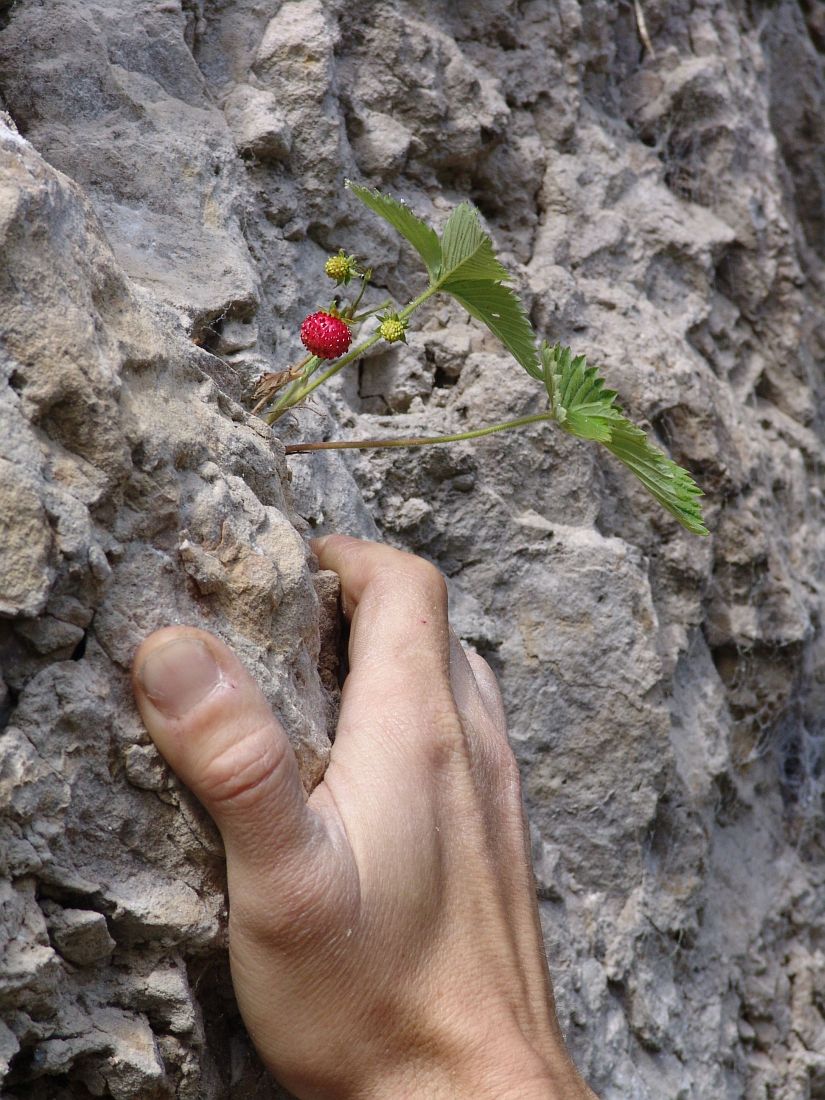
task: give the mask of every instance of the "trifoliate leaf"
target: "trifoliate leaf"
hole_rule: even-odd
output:
[[[544,379],[554,416],[565,429],[578,437],[604,443],[610,440],[613,427],[624,419],[622,411],[614,405],[616,392],[607,389],[596,368],[587,367],[584,355],[573,358],[570,348],[557,345],[552,349],[543,343],[541,350]]]
[[[607,448],[630,469],[660,504],[667,510],[687,529],[693,533],[701,535],[710,534],[704,523],[699,499],[703,496],[702,491],[686,471],[671,460],[659,449],[651,444],[643,431],[628,420],[614,430]]]
[[[389,196],[354,183],[348,180],[346,185],[365,205],[395,228],[416,250],[423,260],[427,268],[432,282],[437,279],[442,261],[441,245],[435,232],[428,224],[418,217],[405,205]]]
[[[689,474],[649,441],[644,431],[632,423],[615,403],[617,393],[607,389],[596,368],[587,367],[584,355],[573,358],[569,348],[550,347],[545,342],[540,349],[544,379],[553,413],[560,426],[573,435],[600,442],[628,467],[661,505],[692,533],[706,536],[709,532],[704,525],[699,499],[703,494]]]
[[[464,202],[454,209],[446,224],[441,238],[442,264],[439,280],[443,289],[448,290],[451,280],[508,280],[511,276],[496,258],[491,240],[481,227],[477,210],[469,203]]]
[[[538,362],[534,333],[520,300],[512,290],[498,282],[479,280],[460,281],[452,279],[441,288],[451,294],[467,312],[486,325],[501,341],[517,360],[534,378],[542,379],[542,372]]]

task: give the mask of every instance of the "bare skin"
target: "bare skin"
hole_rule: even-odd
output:
[[[171,767],[194,792],[218,825],[226,846],[230,900],[230,954],[235,992],[249,1032],[268,1069],[298,1097],[308,1100],[594,1100],[563,1047],[540,932],[517,770],[494,674],[480,657],[463,649],[448,625],[446,587],[438,570],[422,560],[375,543],[332,535],[314,544],[322,566],[339,573],[350,630],[350,662],[336,738],[325,779],[306,800],[287,735],[235,655],[213,635],[187,627],[164,628],[146,639],[135,658],[134,690],[146,727]]]

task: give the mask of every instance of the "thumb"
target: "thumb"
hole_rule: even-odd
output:
[[[231,651],[211,634],[191,628],[173,627],[154,632],[138,649],[132,670],[136,701],[149,734],[173,770],[200,800],[220,829],[234,872],[245,870],[256,875],[272,871],[274,863],[298,854],[318,831],[318,820],[307,806],[294,754],[283,728],[273,715],[260,690]]]

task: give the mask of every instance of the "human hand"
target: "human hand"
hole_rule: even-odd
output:
[[[149,636],[135,656],[134,692],[147,729],[172,768],[197,796],[221,830],[226,849],[230,903],[230,957],[236,996],[251,1038],[267,1066],[298,1098],[373,1100],[413,1098],[585,1100],[592,1097],[566,1053],[555,1016],[537,912],[517,766],[507,740],[505,719],[495,677],[481,657],[464,651],[448,624],[446,586],[437,569],[420,559],[378,544],[333,535],[314,544],[322,566],[340,574],[345,614],[350,618],[349,667],[329,768],[307,801],[287,735],[237,658],[215,637],[193,628],[171,627]]]

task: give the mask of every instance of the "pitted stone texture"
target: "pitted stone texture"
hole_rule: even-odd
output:
[[[823,26],[814,4],[741,5],[713,0],[452,4],[232,0],[125,4],[20,0],[0,13],[3,101],[39,151],[86,190],[116,252],[116,267],[76,188],[48,171],[14,135],[0,190],[1,231],[15,246],[3,298],[18,359],[0,408],[0,451],[21,473],[10,482],[0,460],[0,652],[13,654],[0,688],[3,805],[10,807],[1,926],[9,932],[0,1045],[9,1095],[41,1100],[87,1095],[264,1098],[275,1094],[242,1040],[220,948],[221,850],[213,830],[165,770],[131,712],[121,668],[145,631],[170,619],[207,624],[233,643],[283,713],[311,784],[323,766],[326,707],[314,674],[316,609],[268,431],[233,404],[253,375],[298,361],[300,319],[330,297],[321,269],[327,250],[356,251],[374,267],[378,295],[404,301],[424,283],[412,252],[341,188],[347,176],[390,190],[438,225],[467,196],[477,203],[538,327],[599,363],[627,407],[706,487],[711,539],[688,537],[606,455],[546,427],[430,451],[298,456],[290,460],[297,508],[310,528],[381,537],[434,559],[448,575],[455,627],[500,673],[529,804],[541,912],[564,1030],[581,1066],[603,1100],[811,1100],[823,1091],[822,943],[823,871],[823,419],[825,343]],[[379,351],[278,427],[282,438],[446,433],[540,410],[542,393],[466,315],[438,301],[420,315],[406,348]],[[116,942],[113,963],[69,968],[49,941],[49,907],[101,914]],[[79,1007],[81,995],[102,1012],[103,1032]],[[636,12],[641,9],[656,56],[645,48]]]
[[[82,966],[88,965],[110,958],[116,943],[109,934],[104,916],[98,912],[75,909],[63,909],[53,903],[44,902],[42,906],[46,915],[51,940],[55,947],[65,960]]]
[[[11,558],[5,581],[2,625],[3,679],[11,691],[0,746],[4,950],[0,967],[0,1001],[10,1062],[3,1095],[55,1096],[57,1087],[125,1100],[151,1097],[228,1095],[206,1040],[202,1003],[211,996],[209,976],[196,994],[185,973],[223,951],[226,918],[221,846],[210,821],[159,760],[133,708],[127,673],[136,647],[151,629],[176,621],[215,630],[231,644],[261,685],[288,728],[308,790],[326,766],[330,701],[318,678],[318,606],[305,548],[286,497],[281,449],[203,370],[211,358],[189,340],[176,313],[137,289],[119,268],[91,206],[77,186],[43,161],[31,146],[5,125],[0,133],[4,209],[2,255],[4,314],[0,415],[9,428],[2,436],[6,512],[15,535],[2,549]],[[237,1023],[226,1028],[226,1040],[245,1043]]]
[[[791,1023],[786,951],[801,938],[810,956],[816,927],[798,919],[795,893],[823,900],[822,854],[815,835],[822,816],[821,642],[822,576],[822,308],[823,271],[810,233],[815,203],[788,184],[799,174],[821,188],[822,170],[810,146],[777,133],[775,119],[801,113],[783,103],[799,96],[816,119],[824,118],[822,64],[793,5],[778,5],[763,28],[723,8],[643,8],[657,38],[657,58],[643,57],[633,16],[604,5],[568,5],[558,25],[550,13],[530,23],[491,6],[430,19],[503,87],[512,123],[463,173],[438,172],[449,202],[475,193],[503,252],[525,262],[518,272],[535,321],[550,339],[562,338],[601,364],[625,403],[706,485],[713,538],[705,543],[682,534],[623,472],[592,448],[536,427],[474,446],[341,457],[338,464],[356,479],[383,536],[430,557],[477,600],[491,628],[480,644],[501,676],[536,836],[543,913],[567,1036],[600,1096],[815,1096],[820,1072],[810,1021],[802,1043]],[[459,312],[437,306],[414,337],[420,353],[369,358],[357,382],[341,379],[330,398],[333,421],[320,428],[352,437],[446,433],[539,410],[542,397]],[[425,173],[374,160],[373,177],[437,220],[440,201]],[[512,186],[489,184],[527,138],[543,145],[538,182],[514,169]],[[296,478],[304,513],[321,527],[337,524],[332,495],[319,502],[303,457]],[[793,91],[777,88],[790,40],[800,55]],[[518,78],[540,47],[548,58],[527,90]],[[316,417],[304,413],[288,439],[319,433]],[[347,216],[330,245],[358,247]],[[419,85],[443,79],[434,62]],[[431,386],[420,385],[420,371],[434,365]],[[385,273],[391,292],[408,276]],[[769,974],[767,995],[749,978]],[[328,481],[329,455],[314,467]]]
[[[184,26],[179,3],[121,0],[58,0],[45,8],[37,4],[14,5],[13,26],[0,43],[0,62],[4,72],[3,97],[19,128],[48,160],[83,186],[104,226],[115,255],[136,280],[161,294],[196,322],[223,313],[246,314],[255,307],[255,273],[238,227],[235,151],[222,117],[214,106],[184,36]],[[28,62],[20,65],[22,49]]]

